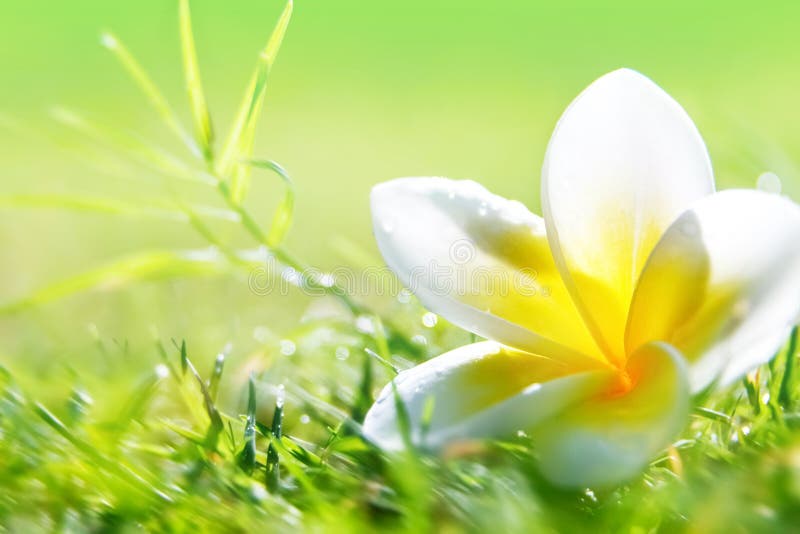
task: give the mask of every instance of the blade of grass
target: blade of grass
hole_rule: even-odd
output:
[[[280,487],[280,468],[278,451],[274,442],[280,442],[282,436],[283,398],[279,396],[276,401],[271,430],[272,438],[268,447],[267,453],[266,474],[266,487],[273,493],[278,491]]]
[[[194,141],[186,132],[164,96],[141,65],[116,36],[109,32],[101,34],[101,44],[112,52],[117,59],[146,97],[161,119],[187,147],[194,155],[201,156],[201,152]]]
[[[190,222],[190,217],[184,212],[164,206],[127,202],[114,199],[65,194],[15,194],[13,195],[0,195],[0,208],[33,209],[60,209],[78,212],[91,212],[125,216],[171,220],[181,222]],[[189,205],[192,211],[210,218],[233,222],[239,222],[239,215],[233,211],[212,206],[196,205]]]
[[[79,113],[69,109],[59,107],[51,110],[50,115],[61,124],[80,133],[89,140],[111,150],[117,156],[123,156],[128,160],[146,167],[152,171],[165,177],[209,185],[216,185],[218,181],[215,177],[197,171],[172,154],[137,137],[114,128],[107,128],[88,119]]]
[[[107,458],[89,443],[79,438],[43,405],[37,402],[33,407],[34,412],[49,426],[69,442],[95,464],[126,481],[130,485],[146,493],[151,494],[161,500],[172,502],[170,497],[155,487],[141,476],[125,465]]]
[[[13,313],[63,298],[88,289],[107,290],[114,289],[139,281],[167,279],[186,276],[205,276],[219,274],[227,270],[227,262],[220,262],[216,254],[211,254],[206,250],[201,251],[177,252],[160,251],[139,253],[98,268],[64,279],[35,291],[26,297],[0,306],[0,315]]]
[[[182,363],[191,373],[195,378],[199,386],[204,402],[204,404],[210,423],[207,431],[205,445],[208,450],[216,450],[218,442],[218,438],[224,427],[221,415],[217,408],[207,385],[191,361],[188,357],[185,340],[181,342],[181,359]]]
[[[247,418],[245,423],[244,436],[244,444],[237,458],[238,464],[246,473],[250,474],[254,471],[256,463],[256,401],[255,384],[253,375],[251,374],[248,381],[248,397]]]
[[[295,201],[295,192],[293,183],[288,173],[281,165],[274,161],[270,160],[249,160],[249,165],[259,168],[270,170],[279,176],[283,181],[285,185],[285,192],[283,197],[276,209],[273,215],[272,222],[266,237],[267,245],[271,248],[278,247],[283,241],[292,221]]]
[[[180,0],[179,9],[179,22],[184,73],[197,140],[199,144],[205,159],[209,164],[213,161],[213,130],[209,111],[205,97],[201,80],[192,28],[189,0]]]
[[[228,137],[216,167],[218,175],[231,181],[232,198],[237,204],[241,202],[246,192],[248,179],[247,166],[242,166],[241,161],[250,158],[257,119],[262,106],[268,77],[286,32],[293,8],[293,0],[288,0],[268,41],[261,53]],[[233,173],[237,168],[242,168],[241,172]]]
[[[785,367],[780,386],[778,398],[779,403],[786,409],[791,408],[793,404],[794,376],[796,367],[798,342],[798,328],[796,325],[792,331],[786,352]]]
[[[112,423],[111,428],[116,439],[119,439],[128,429],[133,421],[141,420],[154,397],[159,385],[164,377],[164,376],[157,371],[149,374],[142,380],[132,392],[124,407]]]
[[[209,393],[213,401],[216,402],[219,386],[219,385],[224,367],[225,355],[220,353],[215,360],[214,366],[211,377],[208,384]]]

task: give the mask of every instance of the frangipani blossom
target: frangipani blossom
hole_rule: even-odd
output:
[[[540,470],[554,483],[566,486],[610,485],[635,475],[680,432],[688,417],[690,395],[716,382],[729,382],[772,357],[800,316],[800,207],[784,197],[754,190],[715,191],[709,156],[699,133],[685,111],[651,80],[626,68],[602,76],[576,98],[559,121],[547,150],[542,177],[543,218],[529,212],[522,204],[495,196],[474,182],[432,178],[403,178],[375,186],[371,198],[376,240],[388,265],[431,311],[488,340],[457,348],[400,374],[383,392],[364,420],[364,436],[388,450],[403,448],[394,391],[410,417],[410,438],[418,446],[434,451],[460,440],[510,437],[521,429],[530,435],[540,458]],[[469,276],[482,273],[531,273],[533,291],[483,292],[435,284],[424,268],[431,265]],[[453,253],[458,242],[472,246],[465,258]]]

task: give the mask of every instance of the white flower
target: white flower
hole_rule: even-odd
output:
[[[393,388],[410,416],[412,441],[434,451],[457,440],[510,437],[521,429],[531,436],[540,458],[540,470],[554,483],[565,486],[610,485],[635,475],[680,432],[687,418],[690,395],[717,381],[728,382],[772,357],[800,315],[800,207],[782,196],[751,190],[715,192],[711,164],[701,136],[684,110],[650,79],[624,68],[602,76],[577,97],[560,119],[548,147],[542,174],[543,220],[516,202],[493,195],[474,182],[432,178],[403,178],[375,186],[372,197],[375,236],[387,264],[431,311],[489,340],[458,348],[400,374],[383,392],[365,418],[364,436],[388,450],[403,447]],[[527,272],[525,288],[513,283],[505,292],[486,282],[485,272],[512,281]],[[431,265],[472,283],[444,284],[430,274]],[[454,252],[454,243],[469,244],[471,250]]]

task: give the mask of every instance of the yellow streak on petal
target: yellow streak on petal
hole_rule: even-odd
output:
[[[498,354],[474,361],[460,369],[460,375],[452,386],[464,392],[462,409],[465,416],[495,404],[533,385],[542,383],[565,376],[600,368],[598,364],[589,359],[581,360],[570,360],[568,356],[561,357],[557,355],[547,358],[503,347]]]
[[[606,485],[624,480],[638,473],[657,452],[666,447],[683,426],[689,409],[689,388],[687,372],[682,356],[673,348],[663,343],[652,343],[642,347],[629,359],[626,373],[611,379],[604,393],[592,397],[533,429],[531,433],[541,457],[541,469],[550,480],[560,485],[569,486]]]
[[[555,264],[546,235],[533,233],[525,226],[498,226],[473,224],[465,229],[477,248],[502,263],[503,268],[465,265],[469,272],[465,272],[466,285],[462,297],[464,302],[476,308],[487,311],[601,361],[605,356],[586,327],[569,293]]]

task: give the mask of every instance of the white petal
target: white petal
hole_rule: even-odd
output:
[[[552,258],[542,220],[528,211],[522,204],[493,195],[476,183],[438,178],[405,178],[383,183],[373,189],[371,200],[375,235],[383,257],[402,282],[415,293],[426,307],[465,329],[516,348],[540,354],[586,354],[603,358],[570,298]]]
[[[642,347],[628,360],[628,371],[634,382],[633,388],[626,393],[618,395],[603,394],[573,406],[556,417],[537,426],[531,433],[540,461],[540,468],[544,475],[555,484],[568,487],[606,486],[618,483],[638,474],[659,451],[665,449],[684,427],[689,409],[689,386],[685,361],[675,349],[664,343],[653,343]]]
[[[422,448],[436,450],[456,441],[511,436],[518,430],[528,428],[537,422],[558,413],[571,404],[597,392],[600,387],[608,383],[609,371],[588,368],[574,368],[557,361],[506,348],[494,342],[481,342],[453,350],[402,373],[386,386],[366,416],[363,427],[364,435],[384,449],[397,450],[403,446],[394,388],[410,419],[412,443]]]
[[[713,175],[705,146],[695,126],[681,106],[649,79],[634,71],[621,69],[601,77],[579,95],[562,116],[552,136],[543,167],[542,200],[547,230],[555,258],[568,286],[590,327],[601,340],[607,353],[613,353],[618,360],[624,359],[623,339],[626,316],[634,286],[643,265],[657,240],[673,220],[694,202],[713,191]]]
[[[708,197],[682,215],[669,229],[654,250],[643,272],[632,303],[630,320],[626,334],[626,345],[631,349],[650,340],[661,339],[673,344],[690,360],[693,390],[701,389],[717,378],[728,382],[769,359],[785,340],[800,311],[800,208],[788,199],[772,194],[749,190],[728,190]]]

